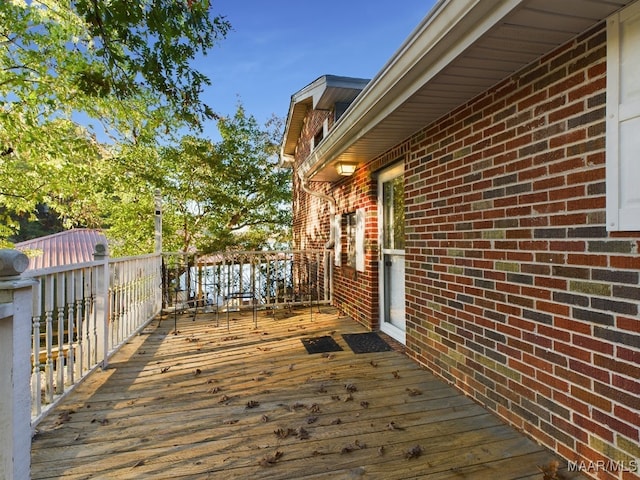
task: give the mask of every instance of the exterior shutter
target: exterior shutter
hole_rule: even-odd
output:
[[[356,212],[355,246],[356,252],[356,270],[360,272],[365,272],[365,209],[357,209]]]
[[[342,214],[336,214],[333,219],[334,237],[334,265],[341,266],[342,244]]]
[[[640,2],[636,2],[608,19],[607,30],[607,182],[607,229],[611,231],[640,231]]]

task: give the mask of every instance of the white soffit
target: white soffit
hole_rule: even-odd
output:
[[[338,123],[300,167],[309,179],[316,181],[334,181],[339,179],[333,165],[339,161],[366,162],[380,155],[424,127],[581,33],[588,30],[631,1],[620,0],[441,0],[414,31],[396,53],[356,99]]]

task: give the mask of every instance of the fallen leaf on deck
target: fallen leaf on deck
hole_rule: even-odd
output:
[[[239,420],[235,419],[226,419],[228,420],[224,420],[222,423],[226,425],[230,425],[238,423]]]
[[[294,429],[289,428],[283,429],[285,428],[280,428],[274,431],[274,433],[278,438],[283,439],[284,439],[296,433]]]
[[[379,456],[383,456],[385,452],[385,447],[381,445],[382,446],[379,446],[377,451],[378,455]]]
[[[369,406],[369,402],[367,401],[361,401],[360,404],[363,408],[368,408]]]
[[[315,423],[318,419],[318,417],[316,416],[308,416],[306,420],[307,424],[311,424]]]
[[[344,385],[347,392],[353,392],[357,391],[357,387],[353,384],[349,383]]]
[[[262,415],[261,420],[263,423],[267,423],[269,421],[269,417],[266,415]]]
[[[317,403],[313,403],[312,405],[307,408],[313,413],[317,413],[321,411],[321,407]]]
[[[377,367],[378,365],[378,363],[373,361],[374,360],[370,361],[370,365],[374,367]]]
[[[209,390],[209,393],[213,394],[218,393],[221,391],[221,388],[217,386]]]
[[[404,455],[406,459],[410,459],[417,458],[421,456],[423,452],[423,448],[419,445],[416,445],[411,448],[405,452],[405,455]]]
[[[203,371],[199,368],[196,368],[195,372],[194,370],[194,375],[197,376],[201,374],[202,372]]]
[[[299,427],[296,431],[296,437],[301,440],[310,438],[309,437],[309,434],[307,430],[302,427]]]
[[[395,379],[399,379],[400,377],[399,373],[396,369],[396,371],[393,371],[392,374]]]
[[[145,460],[143,459],[144,460],[140,460],[133,465],[132,468],[135,468],[141,466],[145,464]]]
[[[395,422],[391,421],[388,425],[387,423],[387,429],[390,430],[394,431],[397,430],[405,430],[397,425]]]
[[[341,419],[339,418],[336,419],[331,422],[331,425],[338,425],[342,423]]]
[[[409,396],[417,396],[422,394],[422,392],[418,389],[410,388],[406,388],[406,392],[407,391]]]
[[[269,455],[264,457],[259,461],[259,465],[264,466],[262,467],[273,466],[283,455],[284,454],[280,451],[276,451],[273,455]]]
[[[246,407],[248,409],[255,408],[259,406],[260,404],[259,402],[254,400],[249,400],[251,401],[247,402]]]
[[[351,393],[350,393],[346,396],[348,397],[345,397],[343,401],[346,402],[353,401],[353,397]]]
[[[172,367],[168,366],[166,367],[162,367],[161,369],[161,373],[165,373]]]

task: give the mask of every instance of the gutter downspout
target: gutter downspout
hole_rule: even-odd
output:
[[[324,200],[329,204],[330,212],[330,216],[329,239],[324,246],[324,248],[329,250],[334,249],[336,240],[335,235],[336,228],[335,224],[336,218],[336,200],[332,197],[321,192],[315,191],[309,188],[308,184],[308,180],[302,170],[297,169],[297,173],[301,184],[302,190],[309,195]],[[329,255],[326,259],[325,269],[328,273],[329,284],[328,287],[330,295],[329,299],[333,304],[333,265],[334,263]],[[293,166],[294,160],[293,156],[281,153],[280,158],[282,163],[286,162]],[[325,284],[325,292],[327,286]]]

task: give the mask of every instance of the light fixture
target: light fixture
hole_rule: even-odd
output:
[[[349,162],[338,162],[336,165],[336,169],[339,175],[344,176],[352,176],[355,171],[357,167],[357,163]]]

